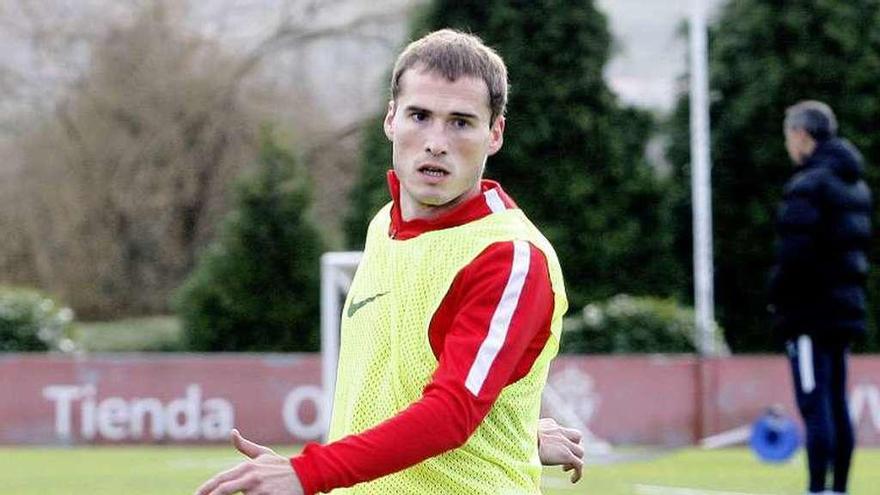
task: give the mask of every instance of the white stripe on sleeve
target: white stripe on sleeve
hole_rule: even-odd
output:
[[[488,334],[480,346],[475,360],[470,369],[465,382],[465,386],[474,396],[478,396],[493,363],[499,353],[508,333],[513,314],[518,305],[526,277],[529,270],[531,250],[528,241],[514,241],[514,254],[511,272],[499,303],[491,319]]]
[[[484,193],[485,200],[488,206],[493,213],[504,211],[506,208],[503,201],[498,193],[497,189],[490,189]]]

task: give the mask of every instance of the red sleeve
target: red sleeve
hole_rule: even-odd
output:
[[[553,296],[546,260],[541,251],[525,241],[494,243],[459,273],[432,320],[429,333],[432,349],[439,361],[438,367],[421,398],[395,416],[368,430],[327,445],[308,444],[301,454],[290,459],[307,495],[353,485],[399,471],[464,444],[488,413],[503,387],[518,380],[527,374],[549,338],[553,306]]]

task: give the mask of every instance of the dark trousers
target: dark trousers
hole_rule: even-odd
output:
[[[802,335],[796,339],[788,342],[786,346],[792,369],[797,403],[806,428],[806,443],[809,472],[809,492],[823,492],[826,488],[826,475],[830,469],[833,473],[833,491],[846,492],[848,475],[854,446],[854,436],[846,399],[847,363],[848,346],[837,344],[824,344],[816,342],[809,336]]]

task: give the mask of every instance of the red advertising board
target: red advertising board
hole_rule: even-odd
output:
[[[0,388],[3,392],[0,406],[0,443],[154,442],[159,443],[225,441],[232,426],[240,426],[255,440],[268,443],[302,441],[320,438],[323,430],[319,356],[304,354],[237,355],[233,354],[197,355],[102,355],[79,358],[20,354],[0,356]]]
[[[700,360],[696,357],[659,355],[634,357],[598,356],[560,356],[553,363],[545,392],[544,413],[589,430],[596,437],[615,444],[681,445],[695,443],[704,438],[750,424],[771,406],[780,405],[791,417],[797,417],[788,359],[781,356],[749,356]],[[880,356],[857,356],[850,358],[849,381],[849,403],[860,445],[880,445]]]
[[[153,443],[190,443],[226,441],[229,429],[235,426],[260,443],[298,443],[321,438],[327,418],[320,381],[320,357],[308,354],[139,354],[97,355],[77,357],[37,354],[0,354],[0,444]],[[544,413],[615,444],[647,444],[680,445],[694,443],[704,437],[748,424],[770,406],[779,403],[794,417],[793,393],[786,360],[778,355],[700,360],[694,356],[561,356],[553,363],[546,388]],[[880,357],[861,356],[850,359],[850,406],[861,445],[880,445]]]

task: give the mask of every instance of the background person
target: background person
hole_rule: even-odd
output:
[[[790,359],[798,407],[805,424],[810,493],[825,493],[827,471],[833,471],[833,493],[845,493],[854,444],[853,431],[846,400],[847,352],[852,339],[865,331],[866,300],[864,287],[868,269],[867,251],[871,234],[871,194],[864,180],[862,158],[853,145],[837,136],[837,121],[832,111],[826,104],[816,101],[802,101],[787,109],[784,123],[785,145],[796,170],[785,186],[777,223],[778,233],[777,263],[771,276],[771,303]]]

